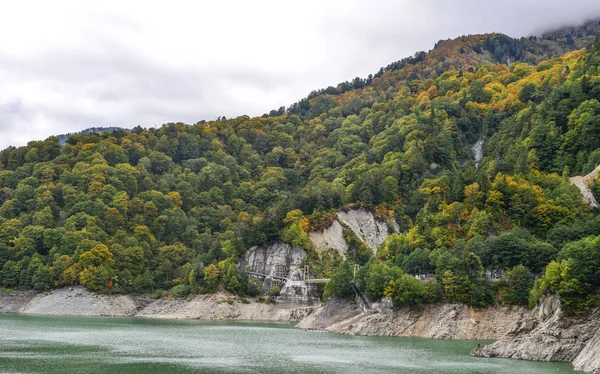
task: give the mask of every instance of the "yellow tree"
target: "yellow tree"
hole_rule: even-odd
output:
[[[287,213],[283,221],[285,225],[282,235],[282,240],[287,243],[293,246],[299,246],[309,250],[310,247],[310,242],[307,231],[309,224],[309,220],[305,217],[303,215],[301,210],[296,209]]]

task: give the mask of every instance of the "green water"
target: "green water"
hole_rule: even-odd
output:
[[[495,373],[574,373],[569,364],[540,363],[503,359],[485,359],[468,357],[468,352],[478,343],[473,341],[445,341],[406,338],[356,337],[298,330],[289,324],[255,323],[216,323],[210,322],[91,317],[60,317],[0,315],[0,373],[244,373],[476,373],[480,374]]]

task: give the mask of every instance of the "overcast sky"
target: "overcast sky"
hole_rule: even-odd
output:
[[[29,141],[98,126],[157,127],[164,123],[180,121],[192,124],[202,119],[214,119],[218,116],[258,115],[297,101],[313,90],[376,72],[381,67],[421,50],[430,50],[436,41],[462,35],[497,31],[517,38],[565,24],[580,23],[590,17],[600,16],[600,0],[368,0],[180,1],[144,2],[124,1],[22,1],[3,1],[0,10],[0,149],[13,145],[24,145]]]

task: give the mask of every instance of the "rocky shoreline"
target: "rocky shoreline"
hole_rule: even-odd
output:
[[[331,332],[351,335],[415,337],[441,339],[496,340],[492,344],[476,348],[471,354],[478,357],[498,357],[539,361],[555,361],[570,362],[576,370],[594,374],[600,374],[600,311],[577,317],[566,317],[561,310],[560,301],[555,297],[547,297],[532,311],[523,308],[498,306],[477,310],[461,304],[438,304],[395,310],[383,310],[376,313],[364,312],[346,300],[336,300],[320,308],[296,325],[301,328],[326,330]]]
[[[492,344],[475,349],[471,354],[478,357],[499,357],[539,361],[561,361],[573,363],[575,369],[594,374],[600,374],[600,315],[598,311],[583,316],[571,317],[565,316],[561,310],[560,301],[555,297],[547,297],[530,313],[518,320],[514,327],[498,340]]]
[[[478,311],[461,304],[438,304],[409,309],[392,310],[382,307],[378,313],[364,312],[355,304],[347,300],[334,300],[325,305],[295,302],[281,302],[269,304],[239,298],[224,292],[207,295],[200,295],[187,300],[177,298],[153,299],[147,296],[113,295],[98,295],[79,286],[58,289],[47,292],[19,291],[8,294],[0,290],[0,313],[9,313],[76,316],[126,316],[171,319],[298,321],[298,328],[325,330],[340,334],[382,336],[407,336],[440,339],[466,339],[489,340],[498,339],[514,327],[517,321],[527,314],[527,310],[520,308],[495,307]]]
[[[126,316],[152,318],[222,320],[298,321],[310,314],[317,307],[307,304],[290,303],[276,304],[267,304],[249,300],[243,300],[224,292],[208,295],[199,295],[189,300],[177,299],[153,299],[147,296],[111,295],[101,295],[90,292],[81,286],[54,290],[48,292],[20,291],[8,294],[0,290],[0,313],[8,313],[73,316]]]
[[[547,298],[532,311],[523,308],[498,306],[477,310],[461,304],[436,304],[396,310],[381,308],[376,312],[365,312],[355,304],[346,300],[334,300],[323,306],[304,303],[284,303],[268,304],[237,298],[230,294],[222,292],[209,295],[200,295],[188,300],[178,299],[153,299],[147,296],[111,295],[97,295],[81,287],[71,287],[46,292],[20,291],[8,294],[0,290],[0,313],[9,313],[76,316],[128,316],[150,318],[179,319],[279,321],[298,322],[297,327],[312,330],[321,330],[350,335],[416,337],[438,339],[496,340],[493,344],[476,348],[471,354],[480,357],[501,357],[540,361],[560,361],[571,362],[576,369],[594,374],[600,374],[600,311],[585,316],[567,317],[563,315],[559,301],[552,297]]]
[[[424,305],[413,308],[403,308],[398,310],[384,309],[377,312],[364,312],[353,304],[344,300],[336,300],[320,308],[299,323],[298,328],[322,329],[337,333],[352,335],[414,337],[437,339],[466,340],[494,340],[498,339],[515,326],[517,321],[529,313],[526,309],[518,307],[504,307],[500,306],[477,310],[462,304],[441,304]]]

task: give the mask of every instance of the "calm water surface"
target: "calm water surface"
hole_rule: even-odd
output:
[[[503,359],[481,359],[466,355],[478,343],[473,341],[443,341],[423,339],[373,337],[356,337],[298,330],[289,324],[255,323],[220,323],[193,321],[170,321],[131,318],[61,317],[0,315],[0,373],[255,373],[476,373],[480,374],[497,373],[515,374],[575,373],[568,364],[540,363]]]

